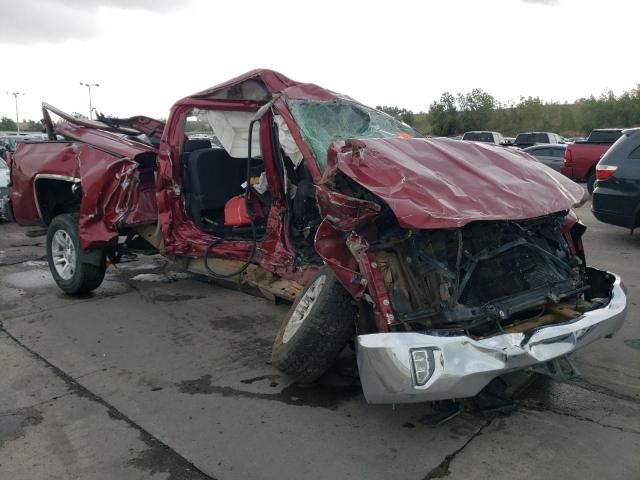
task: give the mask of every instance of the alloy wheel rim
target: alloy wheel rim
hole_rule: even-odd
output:
[[[287,343],[295,334],[308,316],[319,295],[325,286],[326,280],[326,274],[316,278],[312,284],[305,292],[296,307],[288,322],[283,335],[282,342]]]
[[[53,264],[57,274],[64,280],[70,280],[73,276],[75,272],[77,259],[77,252],[73,241],[70,235],[64,230],[57,230],[53,235],[51,244]]]

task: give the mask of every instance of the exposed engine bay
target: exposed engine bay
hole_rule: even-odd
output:
[[[403,237],[383,240],[373,247],[396,314],[395,330],[421,331],[437,329],[440,335],[464,333],[475,338],[506,331],[523,331],[517,326],[528,328],[578,317],[581,313],[606,303],[607,298],[596,298],[590,290],[590,279],[581,257],[572,254],[562,233],[564,214],[560,213],[524,221],[473,222],[459,229],[406,231]]]

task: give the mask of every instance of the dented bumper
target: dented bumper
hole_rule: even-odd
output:
[[[494,378],[506,373],[531,367],[554,359],[570,353],[601,338],[609,336],[618,331],[625,320],[627,307],[627,296],[619,276],[614,275],[611,299],[608,305],[585,313],[578,318],[569,322],[542,327],[523,333],[508,333],[478,340],[463,335],[443,337],[415,332],[381,333],[357,336],[357,357],[360,376],[365,398],[370,403],[406,403],[470,397],[475,395]]]

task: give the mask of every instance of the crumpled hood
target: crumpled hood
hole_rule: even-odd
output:
[[[587,194],[583,187],[540,163],[527,154],[514,149],[442,138],[378,139],[351,140],[332,144],[328,155],[334,159],[336,168],[385,201],[393,211],[402,227],[419,229],[458,228],[470,222],[481,220],[512,220],[532,218],[577,207],[586,200]]]

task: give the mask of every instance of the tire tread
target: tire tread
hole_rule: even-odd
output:
[[[350,295],[332,274],[326,266],[318,273],[327,275],[327,279],[324,287],[304,322],[300,328],[286,344],[282,343],[282,337],[287,324],[300,299],[294,303],[281,327],[274,343],[272,362],[274,366],[301,382],[308,383],[312,382],[322,375],[333,363],[340,352],[352,336],[354,329],[355,308]]]
[[[71,235],[74,241],[76,249],[80,251],[78,232],[78,225],[79,215],[76,213],[65,213],[57,216],[51,221],[47,235],[47,259],[51,273],[57,285],[66,293],[70,295],[81,295],[86,294],[99,287],[104,279],[106,268],[104,264],[100,266],[82,262],[79,257],[76,269],[76,273],[70,281],[66,281],[59,277],[54,267],[51,252],[51,239],[57,228],[62,227]]]

